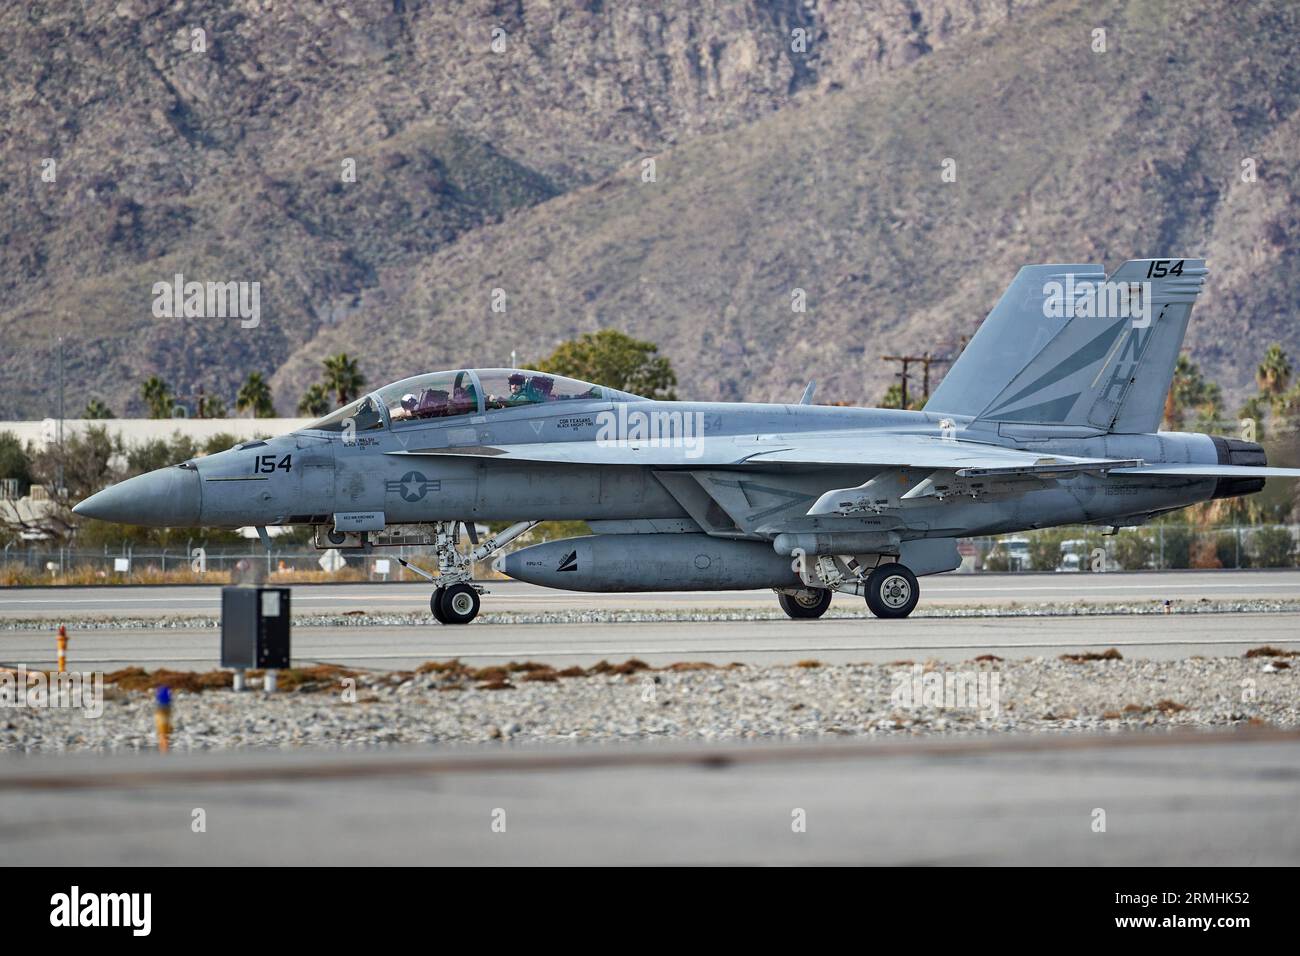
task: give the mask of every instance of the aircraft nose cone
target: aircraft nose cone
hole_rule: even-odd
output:
[[[104,489],[79,503],[72,509],[75,515],[123,524],[160,527],[180,527],[198,525],[200,509],[200,481],[198,473],[193,467],[172,466],[134,477]]]

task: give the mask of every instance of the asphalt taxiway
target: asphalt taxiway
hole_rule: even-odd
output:
[[[957,740],[868,740],[734,744],[443,748],[370,752],[244,752],[195,755],[30,757],[0,761],[0,835],[9,865],[234,864],[761,864],[1296,865],[1300,858],[1300,732],[1007,737]],[[205,829],[194,830],[199,809]]]
[[[1078,601],[1117,602],[1300,599],[1300,570],[1215,570],[1124,573],[945,574],[921,579],[922,606],[1004,605]],[[94,615],[130,617],[220,613],[220,585],[182,585],[0,589],[0,620]],[[608,594],[559,591],[513,581],[491,581],[483,610],[523,612],[588,609],[667,610],[715,608],[775,608],[775,598],[770,591],[722,592],[651,592]],[[293,602],[296,613],[342,613],[355,610],[401,613],[427,613],[431,588],[428,583],[293,585]],[[836,606],[855,599],[837,595]]]
[[[292,651],[295,663],[326,662],[361,668],[404,669],[426,660],[456,658],[481,664],[529,659],[563,666],[636,657],[656,666],[684,660],[772,665],[812,658],[828,663],[886,663],[901,659],[968,660],[985,652],[1008,658],[1027,658],[1115,647],[1127,658],[1165,659],[1192,656],[1237,656],[1258,645],[1300,648],[1300,611],[940,617],[915,616],[902,622],[872,618],[855,598],[838,595],[832,610],[848,609],[860,616],[805,621],[743,618],[755,611],[775,614],[771,592],[693,592],[594,594],[559,592],[514,582],[492,582],[481,619],[463,628],[412,623],[401,615],[426,615],[429,587],[423,584],[294,586],[292,598],[295,617],[334,615],[340,624],[295,624]],[[39,667],[55,662],[54,626],[66,620],[71,636],[69,659],[73,666],[107,670],[130,666],[201,670],[219,666],[219,639],[216,627],[164,626],[161,618],[219,618],[220,587],[165,587],[6,589],[0,592],[0,623],[11,621],[10,629],[0,629],[0,664]],[[1285,601],[1300,597],[1300,571],[1192,572],[1136,574],[947,575],[923,581],[923,607],[980,609],[995,613],[1053,603],[1087,603],[1097,609],[1156,608],[1169,599],[1177,612],[1194,609],[1210,601]],[[721,619],[582,622],[583,614],[602,615],[611,611],[704,615]],[[90,619],[111,622],[133,618],[140,627],[90,627]],[[511,616],[530,614],[538,620],[520,624]],[[567,621],[546,623],[556,613]]]
[[[424,661],[457,658],[478,664],[530,660],[563,666],[640,658],[655,667],[682,661],[785,665],[809,658],[826,663],[888,663],[902,659],[968,660],[988,652],[1010,660],[1116,647],[1126,659],[1170,659],[1194,655],[1240,657],[1248,649],[1266,644],[1300,650],[1300,614],[1265,614],[1177,614],[1076,617],[918,618],[901,621],[833,618],[798,622],[786,620],[588,624],[496,624],[477,622],[467,625],[295,627],[292,635],[294,663],[334,663],[352,667],[391,670],[410,669]],[[205,671],[219,666],[219,633],[216,628],[76,630],[70,630],[69,663],[74,668],[110,671],[129,666]],[[55,643],[50,629],[0,630],[0,664],[48,668],[55,660]]]

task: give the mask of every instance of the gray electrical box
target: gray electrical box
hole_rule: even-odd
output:
[[[246,587],[229,586],[222,588],[221,650],[221,667],[237,669],[284,669],[290,666],[290,588]]]

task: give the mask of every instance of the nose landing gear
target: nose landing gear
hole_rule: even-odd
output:
[[[440,573],[435,575],[403,559],[397,559],[400,565],[438,584],[430,600],[431,613],[438,622],[444,624],[467,624],[477,616],[481,605],[480,596],[489,592],[482,586],[472,582],[472,567],[474,563],[484,560],[509,543],[536,526],[537,520],[517,523],[485,541],[466,554],[458,549],[461,522],[439,522],[435,524],[435,538]]]

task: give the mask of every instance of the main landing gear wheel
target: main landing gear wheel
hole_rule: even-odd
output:
[[[781,607],[791,619],[813,619],[821,617],[831,604],[832,592],[824,587],[799,591],[795,595],[779,591],[778,598]]]
[[[919,585],[916,577],[904,564],[890,563],[876,567],[867,578],[865,598],[870,611],[878,618],[905,618],[913,611],[919,601]]]
[[[434,617],[440,624],[444,624],[448,623],[442,611],[441,604],[444,594],[445,588],[440,587],[435,589],[431,596],[430,605],[431,612]]]
[[[445,624],[467,624],[477,616],[480,608],[480,597],[473,587],[464,583],[458,583],[444,589],[439,589],[441,596],[435,591],[435,603],[434,616]]]

